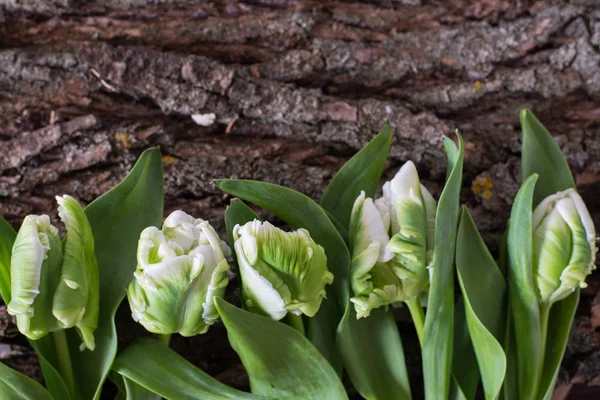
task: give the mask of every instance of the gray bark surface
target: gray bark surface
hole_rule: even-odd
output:
[[[579,188],[595,220],[600,227],[600,5],[596,1],[422,0],[320,1],[259,0],[238,2],[123,0],[0,0],[0,213],[16,227],[25,215],[46,213],[56,218],[55,195],[67,193],[87,204],[121,180],[144,148],[159,145],[164,155],[167,213],[177,208],[206,219],[223,232],[222,214],[229,199],[210,182],[216,178],[258,179],[291,187],[317,199],[336,170],[379,131],[387,118],[393,127],[395,137],[385,178],[389,178],[406,159],[415,161],[425,185],[437,196],[442,189],[446,166],[441,139],[459,129],[467,142],[462,196],[491,248],[497,250],[519,183],[520,132],[517,112],[530,107],[554,135],[568,159]],[[583,295],[560,381],[600,385],[600,277],[595,273]],[[227,382],[244,386],[243,372],[227,344],[223,329],[218,327],[201,339],[175,341],[175,346],[208,371]],[[12,331],[10,320],[0,308],[0,360],[36,376],[31,350]],[[198,126],[190,116],[213,113],[216,119],[211,126]],[[214,363],[222,350],[224,361]]]

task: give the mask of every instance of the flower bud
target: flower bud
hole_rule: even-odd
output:
[[[236,225],[233,233],[237,258],[242,281],[243,294],[247,307],[278,321],[289,312],[298,315],[304,314],[311,317],[316,314],[326,293],[325,285],[333,283],[333,274],[328,271],[326,255],[323,248],[312,240],[308,231],[303,229],[291,232],[286,232],[266,222],[255,220],[242,226]]]
[[[589,213],[579,194],[573,189],[569,189],[550,196],[543,200],[536,208],[533,213],[533,276],[540,302],[551,304],[567,297],[578,287],[585,287],[585,279],[595,267],[596,245],[595,228]]]
[[[37,216],[31,215],[26,217],[18,233],[13,249],[11,263],[11,280],[12,298],[8,306],[8,312],[16,317],[19,330],[32,340],[38,339],[50,332],[75,326],[83,341],[81,348],[95,349],[94,332],[97,327],[99,308],[99,287],[98,268],[94,250],[94,241],[91,228],[83,210],[74,198],[65,195],[57,198],[59,206],[59,216],[66,226],[67,234],[62,244],[56,227],[51,225],[48,215]]]
[[[351,283],[355,297],[351,298],[359,318],[368,316],[372,309],[402,301],[421,295],[426,289],[429,283],[429,267],[433,254],[436,202],[426,188],[421,184],[414,164],[410,161],[405,163],[393,179],[383,185],[383,197],[373,201],[362,192],[356,200],[352,211],[350,227],[350,237],[352,250]]]
[[[127,293],[133,319],[143,325],[148,331],[159,334],[179,333],[183,336],[192,336],[206,332],[219,316],[213,301],[214,297],[223,297],[228,281],[227,274],[229,267],[226,258],[231,253],[226,244],[220,240],[217,234],[207,221],[196,219],[181,211],[175,211],[166,218],[161,231],[155,227],[148,227],[141,233],[137,253],[138,265]]]

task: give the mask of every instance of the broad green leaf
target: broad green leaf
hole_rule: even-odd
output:
[[[338,329],[338,345],[344,357],[344,364],[354,386],[365,399],[372,400],[403,400],[411,398],[411,394],[403,349],[399,333],[392,311],[381,308],[373,310],[368,318],[357,320],[354,306],[348,301],[346,312]]]
[[[127,378],[123,378],[125,388],[126,396],[126,400],[161,400],[163,397],[160,395],[156,394],[142,386]]]
[[[113,370],[109,373],[108,378],[116,387],[118,391],[117,395],[116,395],[114,400],[126,400],[126,396],[127,390],[125,384],[125,380],[128,379]]]
[[[456,261],[459,282],[463,295],[465,311],[469,331],[479,367],[486,399],[491,400],[498,398],[506,370],[506,358],[501,343],[504,339],[507,294],[506,283],[502,274],[482,239],[471,217],[467,208],[463,206],[457,236]]]
[[[468,399],[461,389],[461,386],[454,374],[453,373],[448,400],[468,400]]]
[[[295,229],[302,228],[307,229],[315,242],[324,247],[328,262],[328,268],[335,276],[332,286],[327,289],[327,299],[323,301],[320,312],[314,317],[309,319],[308,331],[312,342],[327,358],[335,369],[340,371],[342,363],[335,345],[335,334],[337,326],[341,318],[341,312],[337,311],[336,307],[345,306],[345,299],[349,298],[348,272],[350,256],[345,243],[323,209],[308,197],[291,189],[263,182],[242,180],[218,180],[214,182],[223,191],[268,210],[291,226]],[[333,305],[326,305],[326,302],[337,302]],[[319,325],[311,327],[312,323]]]
[[[535,190],[533,198],[533,207],[537,206],[545,197],[555,193],[575,186],[574,180],[568,165],[558,146],[550,134],[530,110],[525,109],[521,111],[520,116],[522,131],[522,159],[521,163],[522,179],[523,183],[531,174],[538,174],[539,178]]]
[[[238,354],[249,376],[252,393],[282,400],[288,399],[293,400],[348,399],[345,390],[334,369],[312,344],[296,330],[282,323],[240,309],[228,303],[218,297],[215,302],[220,315],[226,327],[231,345]]]
[[[49,392],[55,400],[68,400],[72,398],[66,384],[58,370],[59,362],[53,334],[49,334],[37,340],[28,340],[38,355],[38,359],[42,370],[45,385]],[[76,343],[80,343],[81,339]]]
[[[568,165],[557,144],[551,135],[530,110],[522,110],[520,115],[522,128],[522,159],[521,166],[523,179],[534,173],[538,174],[539,178],[536,184],[533,199],[533,208],[546,197],[560,191],[575,187],[575,183]],[[579,298],[579,289],[567,298],[554,304],[550,311],[546,342],[543,371],[537,398],[549,398],[553,391],[554,385],[566,347],[566,343]]]
[[[126,289],[136,268],[136,249],[141,231],[148,226],[160,226],[163,214],[163,186],[161,154],[157,147],[144,152],[125,179],[117,186],[94,201],[85,209],[95,240],[95,251],[99,267],[100,283],[100,312],[98,328],[95,332],[96,348],[93,352],[79,350],[80,340],[74,330],[67,331],[75,378],[79,388],[81,398],[85,400],[99,398],[101,390],[117,351],[117,335],[114,322],[116,310],[126,293]]]
[[[465,310],[464,297],[460,296],[455,304],[454,321],[454,333],[453,354],[452,377],[450,393],[449,399],[456,400],[470,400],[474,399],[480,380],[480,375],[478,367],[477,360],[469,332]]]
[[[324,212],[325,212],[336,229],[344,241],[344,242],[348,243],[348,238],[349,236],[347,228],[341,225],[341,224],[328,210],[323,208]]]
[[[365,191],[368,197],[372,197],[377,189],[386,161],[392,140],[392,130],[387,121],[380,133],[348,161],[344,165],[331,180],[322,197],[320,203],[343,227],[349,226],[351,212],[354,202],[361,190]]]
[[[540,316],[538,302],[534,286],[532,272],[532,205],[534,188],[538,175],[532,175],[525,182],[519,190],[512,208],[508,236],[509,266],[509,287],[510,303],[512,311],[512,324],[514,328],[516,343],[515,349],[518,356],[518,393],[520,399],[534,399],[541,370],[542,354],[542,336],[540,328]]]
[[[439,199],[436,216],[434,252],[427,310],[424,327],[423,350],[423,368],[426,399],[446,399],[449,393],[452,365],[454,321],[454,258],[456,234],[458,222],[460,188],[461,189],[464,152],[464,144],[462,138],[458,134],[459,148],[448,138],[444,138],[444,144],[448,157],[448,164],[449,172],[445,187]]]
[[[323,301],[317,314],[313,317],[308,319],[306,331],[306,336],[309,340],[330,363],[337,373],[341,378],[343,371],[343,366],[342,355],[336,344],[336,328],[340,318],[341,312],[337,303],[333,298],[330,298]],[[333,297],[332,290],[328,290],[329,296]]]
[[[0,398],[3,400],[53,400],[52,396],[49,393],[44,387],[34,380],[21,373],[16,371],[2,363],[0,363]]]
[[[5,304],[10,303],[11,297],[10,270],[10,264],[12,249],[17,233],[12,227],[4,218],[0,216],[0,293]]]
[[[512,309],[510,305],[510,297],[509,295],[506,319],[507,323],[506,324],[504,346],[504,350],[507,363],[505,378],[502,389],[501,396],[504,400],[512,400],[518,398],[518,371],[516,345],[516,341],[514,329],[512,321]]]
[[[543,371],[537,397],[539,399],[550,400],[552,395],[560,367],[561,362],[565,352],[570,331],[577,307],[581,290],[577,289],[573,294],[561,301],[554,303],[551,308],[547,330],[547,335]]]
[[[213,400],[230,399],[234,400],[243,399],[260,399],[264,398],[234,389],[216,380],[186,360],[173,350],[156,339],[144,337],[137,339],[118,355],[114,363],[113,370],[125,377],[125,386],[129,380],[169,400]]]

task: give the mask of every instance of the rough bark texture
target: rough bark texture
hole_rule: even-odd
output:
[[[229,199],[210,183],[213,178],[231,177],[263,180],[292,187],[318,199],[333,173],[389,120],[395,131],[387,178],[407,159],[414,160],[426,185],[439,196],[446,167],[440,138],[460,128],[467,144],[462,200],[468,205],[491,247],[496,249],[520,182],[518,110],[530,107],[556,137],[568,159],[581,192],[600,227],[600,7],[595,0],[451,0],[292,1],[268,0],[213,2],[130,0],[0,0],[0,213],[16,227],[27,213],[48,213],[56,218],[54,195],[68,193],[87,203],[119,182],[145,147],[160,145],[164,155],[167,212],[178,208],[210,220],[223,231],[222,213]],[[572,381],[600,386],[600,277],[596,274],[583,294],[560,382]],[[244,386],[243,371],[226,343],[223,328],[217,328],[201,339],[175,341],[175,346],[208,371],[230,383]],[[37,374],[32,352],[16,335],[5,310],[0,309],[0,359],[33,375]],[[214,114],[215,120],[208,126],[196,125],[191,115]]]

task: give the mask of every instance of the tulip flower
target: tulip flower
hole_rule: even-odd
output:
[[[30,215],[26,217],[17,235],[13,249],[11,263],[11,280],[12,298],[8,306],[8,312],[16,317],[18,327],[21,332],[32,340],[39,339],[48,333],[72,327],[76,327],[83,341],[82,349],[87,348],[91,350],[95,349],[94,332],[98,324],[99,302],[99,287],[98,268],[94,252],[94,242],[91,229],[83,210],[76,200],[69,196],[57,197],[59,208],[59,216],[66,226],[67,234],[62,244],[56,227],[52,226],[47,215],[38,216]]]
[[[236,225],[233,232],[236,253],[242,281],[243,294],[247,307],[276,320],[280,320],[289,312],[295,315],[304,314],[311,317],[316,314],[326,293],[325,285],[333,283],[333,275],[328,269],[324,249],[314,242],[307,230],[301,229],[291,232],[286,232],[266,222],[254,220],[242,226]]]
[[[213,301],[214,297],[222,297],[228,282],[227,274],[229,267],[226,258],[230,254],[230,250],[207,221],[196,219],[182,211],[175,211],[166,218],[161,231],[155,227],[148,227],[141,233],[137,253],[138,265],[127,293],[133,319],[143,325],[148,331],[162,335],[178,333],[185,337],[205,333],[219,316]]]
[[[351,299],[355,306],[358,318],[367,317],[374,308],[411,300],[414,304],[426,290],[429,283],[429,274],[428,267],[432,258],[433,250],[436,202],[426,188],[421,184],[414,164],[410,161],[405,163],[393,179],[383,185],[383,197],[374,201],[362,192],[356,200],[351,214],[350,233],[352,253],[351,282],[354,295]]]
[[[546,198],[537,206],[533,213],[533,274],[540,303],[551,304],[565,298],[579,287],[585,287],[584,280],[591,272],[594,267],[596,252],[596,243],[595,228],[589,212],[579,194],[573,188],[557,193]]]

